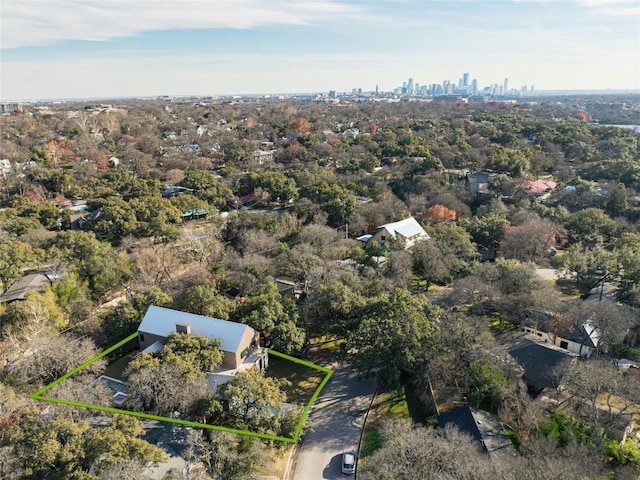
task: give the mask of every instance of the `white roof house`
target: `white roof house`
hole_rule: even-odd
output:
[[[246,357],[258,347],[258,333],[251,327],[247,325],[170,309],[156,306],[150,306],[138,328],[138,338],[140,347],[143,351],[158,342],[162,343],[173,333],[190,333],[194,335],[206,337],[211,340],[217,339],[221,340],[221,348],[224,353],[223,364],[233,368],[238,368]],[[151,350],[158,349],[155,345]]]
[[[425,231],[420,224],[416,221],[414,217],[410,217],[400,221],[386,224],[378,227],[375,232],[368,241],[374,240],[380,243],[393,239],[400,238],[405,241],[405,248],[410,248],[418,241],[430,239],[430,237]]]

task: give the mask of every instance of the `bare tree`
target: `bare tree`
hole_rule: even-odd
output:
[[[190,381],[186,381],[182,368],[174,362],[158,362],[133,372],[128,376],[129,388],[126,403],[129,407],[139,411],[160,415],[170,415],[176,411],[187,414],[193,411],[198,400],[203,397],[207,390],[207,386],[203,376]]]

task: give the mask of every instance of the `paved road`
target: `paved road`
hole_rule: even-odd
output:
[[[349,367],[339,367],[334,370],[334,374],[317,399],[310,414],[310,418],[313,431],[305,434],[303,443],[298,445],[294,452],[287,480],[330,480],[346,478],[353,478],[353,475],[342,475],[341,470],[342,451],[351,447],[356,451],[364,423],[364,419],[377,384],[370,380],[359,380]]]

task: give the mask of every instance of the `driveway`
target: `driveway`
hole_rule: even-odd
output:
[[[342,475],[341,470],[341,459],[343,450],[351,448],[357,450],[364,423],[365,415],[369,407],[376,388],[376,382],[372,380],[362,380],[347,366],[342,366],[335,369],[332,377],[317,399],[309,416],[313,431],[305,433],[303,442],[296,446],[286,480],[329,480],[347,478],[353,478],[353,475]]]

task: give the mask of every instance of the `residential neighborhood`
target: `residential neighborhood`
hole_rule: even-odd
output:
[[[554,97],[503,102],[363,101],[319,97],[157,98],[24,105],[0,115],[0,477],[4,479],[279,479],[283,480],[432,478],[440,468],[443,478],[495,479],[636,479],[640,473],[640,148],[635,130],[588,121],[582,114],[596,100],[577,96],[569,104]],[[619,113],[621,122],[640,109],[635,95]]]

